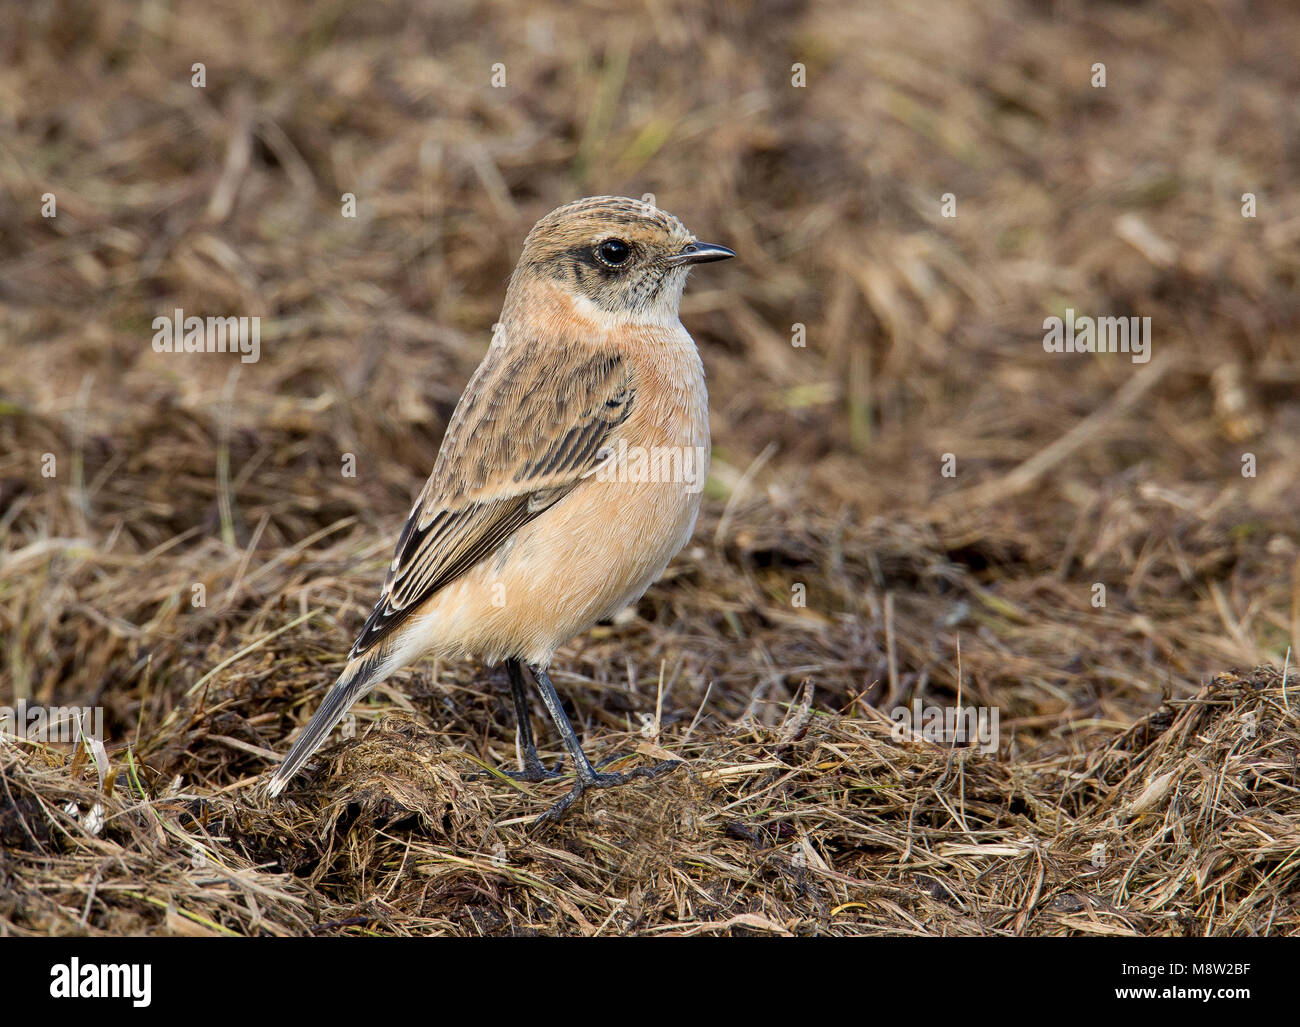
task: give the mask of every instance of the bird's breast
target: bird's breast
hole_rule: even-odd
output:
[[[710,438],[703,367],[688,334],[681,332],[623,342],[618,351],[633,364],[635,394],[629,415],[606,442],[607,458],[565,497],[519,529],[496,552],[434,598],[420,627],[427,647],[448,655],[475,654],[492,661],[514,655],[545,665],[560,645],[639,598],[692,536],[709,468]]]

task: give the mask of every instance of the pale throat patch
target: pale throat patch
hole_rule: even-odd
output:
[[[650,325],[669,327],[679,324],[679,309],[686,276],[682,276],[681,285],[676,288],[665,288],[653,304],[638,309],[624,310],[610,310],[599,305],[585,295],[572,289],[566,289],[565,293],[573,305],[574,312],[577,316],[599,323]]]

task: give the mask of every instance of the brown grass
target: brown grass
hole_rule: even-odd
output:
[[[109,760],[103,786],[85,750],[0,743],[0,933],[555,933],[1276,934],[1300,931],[1297,691],[1281,671],[1300,630],[1300,200],[1294,179],[1300,14],[1286,3],[1164,2],[1088,6],[954,2],[941,15],[910,4],[648,5],[629,18],[600,5],[182,3],[68,3],[2,15],[0,80],[0,701],[104,706]],[[552,206],[595,192],[654,194],[661,205],[743,257],[693,281],[682,315],[700,344],[711,385],[715,467],[695,540],[632,613],[562,649],[553,674],[593,755],[676,753],[687,765],[670,778],[595,795],[556,829],[533,833],[526,822],[562,789],[471,775],[513,762],[512,719],[501,673],[468,663],[414,667],[357,709],[357,737],[339,741],[275,804],[254,787],[338,671],[461,389],[485,348],[522,235]],[[1041,320],[1065,309],[1153,318],[1153,361],[1044,354]],[[151,319],[180,305],[188,313],[262,316],[262,360],[154,354]],[[955,704],[1000,712],[998,752],[891,738],[888,712],[901,703]],[[357,194],[359,217],[339,217],[342,193]],[[1095,61],[1107,63],[1107,89],[1088,85]],[[188,84],[194,61],[207,64],[207,89]],[[808,88],[790,87],[793,62],[807,64]],[[507,88],[488,86],[494,61],[506,64]],[[1240,217],[1244,192],[1258,196],[1259,217]],[[58,218],[39,216],[44,192],[57,195]]]

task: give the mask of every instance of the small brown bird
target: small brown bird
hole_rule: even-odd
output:
[[[269,793],[276,796],[319,747],[351,705],[391,674],[425,655],[506,663],[517,716],[523,780],[540,781],[560,775],[543,767],[533,742],[524,674],[528,668],[577,771],[573,789],[541,818],[557,819],[586,791],[668,772],[674,761],[626,773],[600,773],[587,759],[546,672],[559,646],[640,597],[692,535],[708,465],[710,438],[703,363],[679,317],[680,301],[690,266],[736,256],[729,248],[697,241],[678,219],[642,201],[595,196],[559,208],[540,220],[526,238],[489,351],[456,405],[434,468],[403,529],[380,598],[356,641],[341,675],[270,781]]]

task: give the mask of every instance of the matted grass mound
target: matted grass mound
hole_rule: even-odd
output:
[[[1299,694],[1268,670],[1249,677],[1225,675],[1189,700],[1173,700],[1126,730],[1083,724],[1053,752],[1027,752],[1012,760],[966,748],[894,739],[893,725],[869,706],[834,714],[796,703],[776,728],[753,726],[691,738],[688,725],[665,728],[659,738],[607,738],[656,759],[670,752],[685,764],[668,778],[596,794],[559,826],[533,831],[530,819],[563,785],[518,786],[498,775],[470,775],[478,763],[417,714],[387,714],[361,736],[327,750],[311,780],[291,787],[285,801],[266,803],[249,778],[216,788],[179,778],[154,784],[121,758],[111,760],[111,793],[100,792],[91,761],[73,763],[5,748],[0,833],[5,849],[0,917],[12,933],[412,934],[773,932],[779,934],[1268,934],[1300,930]],[[256,703],[211,696],[237,720]],[[191,746],[245,749],[199,731]],[[87,827],[88,811],[102,806],[102,828]]]

